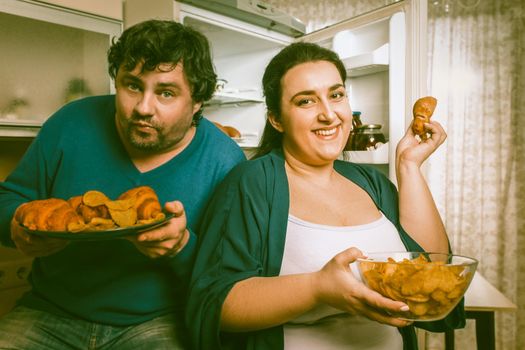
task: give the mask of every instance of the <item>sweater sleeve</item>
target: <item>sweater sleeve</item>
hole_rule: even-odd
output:
[[[220,349],[228,340],[232,340],[236,336],[220,333],[220,320],[222,305],[227,295],[235,283],[250,277],[261,275],[263,268],[263,243],[261,238],[267,230],[267,224],[265,220],[269,215],[269,206],[266,200],[263,181],[260,170],[250,169],[247,173],[242,170],[251,166],[253,162],[247,162],[236,168],[219,187],[215,193],[205,214],[199,237],[198,252],[191,281],[187,313],[187,320],[193,345],[197,349]]]
[[[15,247],[10,237],[10,223],[17,207],[26,202],[45,197],[47,190],[47,180],[46,171],[47,167],[42,148],[41,138],[37,137],[31,145],[13,172],[8,176],[4,182],[0,182],[0,241],[4,246]]]
[[[54,176],[62,160],[63,153],[60,147],[62,141],[63,131],[62,118],[67,120],[68,114],[64,107],[51,116],[43,125],[37,136],[33,141],[12,173],[8,176],[4,182],[0,182],[0,242],[5,245],[13,247],[14,245],[10,237],[10,223],[16,209],[20,205],[26,202],[39,199],[44,199],[49,197],[50,190],[54,185]]]

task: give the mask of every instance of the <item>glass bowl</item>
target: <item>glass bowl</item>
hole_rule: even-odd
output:
[[[368,253],[366,259],[357,259],[356,263],[362,280],[371,289],[388,298],[406,303],[411,310],[404,312],[388,312],[393,316],[410,321],[433,321],[441,319],[448,315],[459,302],[466,291],[473,277],[477,267],[478,261],[469,257],[450,254],[419,252],[383,252],[381,253]]]

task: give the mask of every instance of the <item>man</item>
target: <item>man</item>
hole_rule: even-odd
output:
[[[116,95],[91,97],[67,104],[47,121],[14,172],[0,186],[0,237],[3,244],[16,247],[26,255],[35,257],[30,278],[32,289],[19,300],[17,307],[0,320],[0,348],[33,349],[95,348],[100,349],[171,349],[186,348],[184,328],[182,324],[186,288],[193,261],[199,219],[211,192],[233,166],[246,158],[237,145],[202,116],[202,105],[213,95],[216,80],[207,40],[202,34],[175,22],[152,20],[128,28],[111,47],[108,54],[109,72],[115,81]],[[84,242],[40,237],[27,232],[12,218],[16,208],[27,201],[53,197],[66,199],[96,189],[115,199],[127,189],[143,185],[151,186],[156,192],[166,212],[174,213],[174,217],[165,226],[122,239]]]

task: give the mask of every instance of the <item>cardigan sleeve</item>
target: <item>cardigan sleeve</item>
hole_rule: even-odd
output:
[[[223,341],[229,337],[231,341],[238,336],[220,333],[220,316],[223,303],[227,295],[235,283],[253,276],[263,275],[263,255],[265,248],[261,237],[267,230],[270,207],[266,199],[265,183],[266,179],[260,172],[265,170],[260,168],[257,162],[246,162],[234,169],[215,192],[203,218],[198,244],[198,252],[191,279],[186,319],[194,348],[199,349],[220,349],[224,347]]]

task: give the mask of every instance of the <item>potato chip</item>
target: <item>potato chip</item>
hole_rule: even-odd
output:
[[[134,225],[137,220],[137,213],[136,209],[132,208],[130,208],[126,210],[117,210],[109,208],[110,215],[111,217],[116,224],[120,227],[125,227]]]
[[[88,191],[82,195],[82,202],[86,205],[91,207],[95,207],[106,204],[106,203],[111,200],[103,193],[99,191],[91,190],[93,191]]]
[[[88,229],[91,230],[99,230],[97,231],[111,229],[116,227],[115,222],[111,219],[107,219],[98,217],[94,217],[88,224]]]
[[[408,300],[421,303],[427,302],[430,298],[428,295],[422,294],[417,294],[413,295],[405,296],[405,299]]]
[[[451,302],[450,301],[450,300],[445,292],[439,289],[436,290],[431,293],[431,295],[432,299],[440,303],[441,304],[445,305]]]
[[[124,211],[128,210],[134,206],[135,198],[133,197],[128,199],[123,199],[111,201],[106,202],[105,205],[111,210],[120,210]]]
[[[408,301],[407,303],[410,309],[410,312],[418,316],[420,316],[425,315],[428,311],[429,306],[425,303]]]

